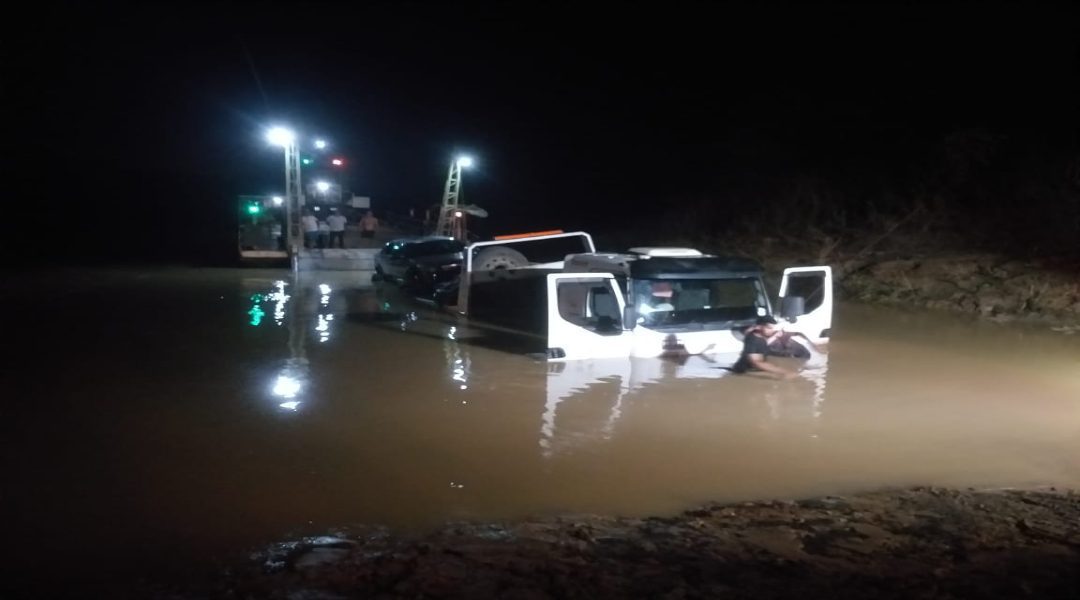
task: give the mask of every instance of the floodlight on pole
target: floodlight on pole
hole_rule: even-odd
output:
[[[284,147],[288,147],[294,143],[296,138],[295,133],[292,131],[283,127],[273,127],[267,131],[267,139],[271,144]]]
[[[326,148],[327,147],[327,143],[325,140],[321,139],[317,139],[314,143],[315,148],[321,150]]]
[[[266,129],[266,139],[270,144],[280,147],[284,150],[285,168],[285,193],[283,197],[273,197],[273,203],[277,206],[284,205],[286,226],[285,233],[286,250],[292,255],[293,268],[296,269],[298,264],[299,242],[302,238],[302,227],[300,221],[300,207],[303,201],[300,167],[300,158],[296,132],[283,126],[274,126]]]
[[[327,192],[330,188],[330,183],[323,181],[318,181],[315,185],[317,190],[322,193]]]
[[[444,191],[443,199],[435,229],[435,235],[453,237],[460,240],[466,239],[465,224],[465,215],[461,208],[461,178],[462,170],[471,167],[474,161],[469,155],[458,155],[451,161]]]

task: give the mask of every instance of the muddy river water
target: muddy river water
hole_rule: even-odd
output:
[[[790,382],[736,375],[701,357],[553,364],[496,344],[348,273],[308,274],[295,281],[286,271],[178,270],[69,271],[9,277],[1,289],[7,319],[2,422],[5,565],[23,582],[91,581],[181,571],[215,557],[297,533],[321,532],[338,523],[377,523],[419,529],[454,519],[499,519],[567,511],[633,515],[673,512],[702,501],[805,496],[914,484],[961,486],[1080,485],[1080,335],[1062,335],[1044,326],[977,323],[951,316],[841,304],[828,354],[806,363],[787,362],[801,374]]]

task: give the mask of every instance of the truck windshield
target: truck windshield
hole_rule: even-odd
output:
[[[650,328],[665,329],[691,325],[703,328],[724,328],[751,321],[769,311],[764,290],[758,278],[729,278],[725,279],[638,279],[632,281],[631,295],[638,314],[638,323]]]

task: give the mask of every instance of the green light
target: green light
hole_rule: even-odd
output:
[[[250,326],[257,326],[260,324],[263,317],[265,313],[257,303],[249,310],[247,314],[251,317]]]
[[[313,162],[313,160],[309,158],[303,158],[302,161],[301,161],[303,165],[311,165]]]
[[[256,204],[249,204],[247,208],[248,213],[253,215],[257,214],[261,212],[261,207]]]
[[[260,304],[266,297],[262,294],[257,293],[250,296],[250,300],[254,303],[253,307],[246,313],[251,317],[250,326],[259,326],[265,313],[261,308]]]

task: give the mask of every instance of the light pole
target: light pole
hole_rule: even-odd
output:
[[[461,192],[461,169],[472,167],[473,161],[470,156],[458,156],[451,163],[445,186],[443,199],[435,231],[435,235],[451,237],[464,241],[465,234],[464,223],[464,214],[459,208]]]
[[[300,206],[302,195],[299,149],[295,133],[288,129],[281,127],[274,127],[267,131],[267,140],[274,145],[281,146],[285,151],[285,169],[286,189],[285,196],[286,218],[286,243],[288,251],[295,261],[297,256],[301,237],[300,212]]]
[[[333,158],[330,162],[332,166],[333,177],[336,183],[336,200],[340,206],[344,201],[344,187],[346,162],[344,158],[338,156]]]

